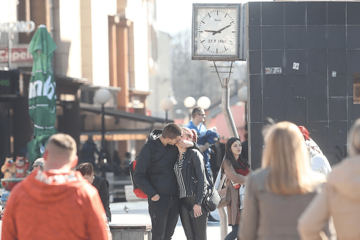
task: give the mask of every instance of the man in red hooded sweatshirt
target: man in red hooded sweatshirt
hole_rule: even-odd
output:
[[[94,240],[106,240],[111,239],[111,235],[107,226],[105,213],[99,196],[97,190],[82,177],[80,173],[71,170],[77,163],[78,159],[76,155],[77,150],[75,141],[72,137],[66,134],[55,134],[49,138],[43,157],[46,163],[44,171],[38,170],[33,171],[28,177],[17,185],[11,192],[5,211],[3,218],[1,240],[8,240],[12,239],[23,240],[50,240],[70,239],[83,240],[87,239]]]

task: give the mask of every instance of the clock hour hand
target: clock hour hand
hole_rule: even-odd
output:
[[[218,33],[222,33],[220,32],[227,28],[231,26],[232,25],[228,25],[224,27],[217,31],[214,31],[212,35],[214,35]]]
[[[204,32],[213,32],[213,33],[218,31],[210,30],[204,30]]]

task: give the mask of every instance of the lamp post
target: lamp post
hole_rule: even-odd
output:
[[[167,125],[168,121],[168,111],[172,109],[174,104],[173,103],[170,98],[165,98],[161,100],[160,104],[162,109],[165,110],[166,115],[165,122]]]
[[[186,97],[184,100],[184,106],[188,109],[189,117],[189,122],[191,119],[191,109],[195,106],[196,102],[196,100],[192,97],[188,96],[190,97]]]
[[[246,132],[247,130],[247,98],[248,100],[247,86],[244,86],[238,90],[238,95],[239,101],[241,101],[245,103],[245,125],[244,127]]]
[[[101,141],[101,157],[105,157],[102,155],[104,154],[105,136],[105,120],[104,118],[105,114],[104,110],[104,106],[110,99],[111,96],[110,91],[104,88],[101,88],[95,92],[95,100],[102,105],[101,114],[102,114],[101,127],[102,140]]]

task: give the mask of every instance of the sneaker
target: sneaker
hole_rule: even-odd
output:
[[[216,219],[209,213],[208,217],[208,221],[213,222],[218,222],[220,221]]]

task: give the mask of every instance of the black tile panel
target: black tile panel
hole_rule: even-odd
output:
[[[347,75],[347,95],[349,96],[353,96],[353,75],[351,74],[349,75]]]
[[[329,26],[328,29],[328,48],[331,49],[345,49],[346,47],[346,27],[344,26]]]
[[[250,2],[248,3],[249,19],[249,25],[252,26],[256,25],[260,25],[260,2]]]
[[[263,127],[262,123],[250,123],[251,133],[251,147],[261,147],[262,149],[263,144],[263,140],[262,131]]]
[[[263,85],[263,97],[264,99],[271,98],[277,98],[284,99],[285,93],[285,75],[269,74],[270,75],[265,75]]]
[[[307,75],[305,74],[287,74],[286,77],[286,83],[285,94],[287,98],[292,97],[303,97],[301,98],[307,97]]]
[[[251,163],[251,168],[253,171],[261,167],[262,157],[263,149],[262,145],[261,147],[257,146],[253,146],[255,147],[251,147]]]
[[[262,107],[263,109],[262,103],[262,99],[252,99],[251,102],[251,108],[250,112],[251,122],[262,122],[263,118],[262,117]]]
[[[360,104],[353,104],[353,101],[351,105],[352,109],[352,119],[355,120],[359,118],[360,118]]]
[[[325,74],[309,74],[308,77],[308,85],[307,92],[309,97],[316,98],[326,98],[327,96],[327,75]]]
[[[306,49],[306,26],[285,26],[285,48],[290,49]]]
[[[284,9],[283,2],[262,2],[262,25],[284,25]]]
[[[250,70],[249,74],[260,74],[261,72],[261,51],[249,51],[249,72]]]
[[[283,121],[281,120],[285,119],[285,99],[264,99],[263,102],[263,118],[265,119],[269,117],[273,119],[276,122]]]
[[[350,25],[360,25],[360,20],[359,16],[360,8],[360,4],[357,2],[347,2],[347,24]]]
[[[315,74],[313,73],[320,74],[326,74],[327,72],[327,50],[325,49],[321,49],[323,50],[308,50],[307,55],[307,59],[308,73],[311,74]]]
[[[326,12],[326,3],[325,1],[323,2],[307,2],[307,24],[310,25],[326,25],[327,21]]]
[[[284,27],[282,26],[265,26],[263,27],[262,28],[262,48],[263,50],[270,49],[283,49],[284,47]]]
[[[308,120],[311,121],[324,121],[328,120],[328,105],[327,98],[319,98],[309,97],[308,100]]]
[[[262,97],[262,79],[261,81],[262,76],[260,75],[250,75],[250,82],[249,80],[250,88],[250,99],[261,99]]]
[[[334,70],[337,74],[340,73],[346,73],[346,67],[347,69],[346,63],[347,65],[346,58],[346,53],[345,49],[341,49],[343,50],[328,50],[328,69],[330,76]]]
[[[258,26],[252,26],[248,28],[249,44],[249,50],[257,50],[261,49],[261,28]]]
[[[329,98],[329,120],[332,121],[336,121],[347,120],[347,98],[345,97],[338,97],[334,98]]]
[[[263,68],[272,67],[281,67],[283,72],[285,71],[284,66],[284,51],[280,50],[270,50],[266,51],[262,51],[263,59],[262,66]],[[263,71],[265,72],[264,68]]]
[[[286,2],[284,3],[285,11],[285,25],[305,25],[306,11],[306,2]]]
[[[310,49],[326,49],[327,47],[327,27],[325,26],[308,26],[307,29],[307,48]]]
[[[346,21],[346,2],[327,2],[328,8],[328,24],[331,25],[345,25]]]
[[[286,74],[305,74],[307,71],[307,63],[306,50],[287,50],[285,51],[286,65]]]
[[[294,123],[298,125],[307,121],[307,100],[304,98],[286,98],[285,108],[286,114],[286,120]]]
[[[345,74],[337,74],[336,77],[329,75],[328,81],[329,85],[329,96],[332,97],[337,97],[341,96],[343,97],[347,96],[347,75]]]
[[[348,121],[348,125],[350,125],[350,123],[353,119],[353,98],[351,97],[347,97],[347,113]],[[350,126],[347,127],[350,128]]]
[[[360,49],[360,26],[347,26],[347,41],[346,48],[351,49]]]
[[[328,138],[327,139],[328,150],[329,150],[335,154],[337,153],[339,155],[339,147],[343,153],[346,146],[347,138],[347,122],[343,122],[337,121],[335,122],[329,122]],[[334,150],[338,149],[337,151]]]
[[[360,73],[360,50],[348,50],[347,53],[347,73],[350,74],[356,73]]]

